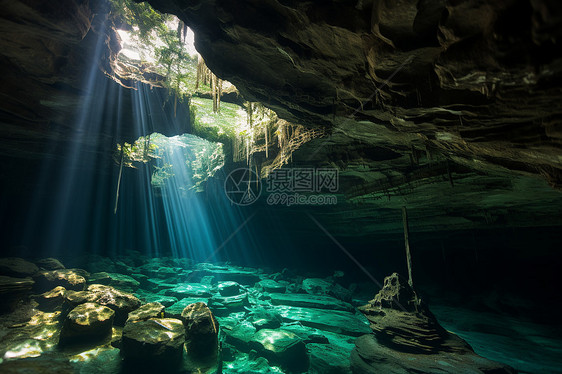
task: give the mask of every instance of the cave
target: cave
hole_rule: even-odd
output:
[[[562,5],[554,0],[306,0],[63,0],[55,2],[16,0],[3,2],[0,14],[0,296],[0,373],[397,373],[562,373],[562,326],[560,322],[562,270],[562,68]]]

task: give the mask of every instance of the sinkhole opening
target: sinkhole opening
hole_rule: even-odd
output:
[[[162,192],[170,188],[174,188],[185,193],[202,191],[205,182],[216,174],[224,165],[225,160],[222,143],[210,141],[193,134],[185,134],[168,137],[158,133],[153,133],[149,135],[140,137],[132,143],[117,144],[114,154],[114,162],[127,167],[136,168],[145,163],[150,169],[150,183],[153,189]]]

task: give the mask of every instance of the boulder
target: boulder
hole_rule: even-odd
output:
[[[6,258],[0,258],[0,275],[15,277],[25,277],[32,276],[39,271],[39,268],[34,264],[28,261],[18,257],[8,257]]]
[[[258,352],[262,356],[266,358],[271,364],[280,366],[290,372],[295,372],[299,373],[304,372],[308,369],[309,361],[305,344],[302,341],[296,334],[282,329],[262,329],[254,334],[250,346]]]
[[[65,269],[65,267],[58,259],[52,258],[46,258],[35,261],[35,263],[40,269],[45,270],[56,270]]]
[[[239,312],[243,312],[250,305],[247,294],[241,294],[227,297],[215,296],[209,299],[208,304],[212,311],[218,316],[226,316],[231,313]]]
[[[162,279],[166,279],[177,278],[181,270],[180,268],[164,267],[160,267],[156,270],[155,274],[151,273],[158,278]]]
[[[223,318],[221,321],[221,330],[225,336],[225,342],[231,345],[240,351],[245,352],[250,352],[250,344],[257,330],[252,324],[247,321],[242,321],[229,318]]]
[[[221,296],[226,297],[238,295],[240,292],[240,285],[236,282],[230,281],[226,281],[228,282],[220,282],[218,285],[218,289]]]
[[[194,361],[205,362],[215,362],[218,358],[218,340],[219,324],[211,311],[204,302],[198,302],[185,307],[181,314],[181,319],[185,327],[186,335],[186,348],[188,356]]]
[[[257,307],[252,309],[252,310],[249,314],[247,319],[255,328],[259,330],[264,328],[269,329],[275,329],[280,327],[282,320],[280,315],[273,310],[269,310],[264,308]]]
[[[86,280],[83,272],[79,269],[58,269],[60,270],[40,271],[34,275],[35,285],[35,290],[38,292],[45,292],[58,286],[62,286],[67,290],[83,291],[86,285]]]
[[[121,350],[123,357],[128,366],[135,368],[144,372],[147,370],[156,370],[159,372],[168,372],[180,364],[185,340],[185,328],[181,321],[177,319],[163,318],[152,318],[147,320],[127,322],[123,330]]]
[[[128,314],[127,323],[131,322],[136,321],[146,320],[152,318],[157,318],[162,317],[164,306],[157,302],[153,302],[144,305],[133,311]]]
[[[263,292],[276,293],[285,293],[287,289],[286,285],[271,279],[265,279],[255,284],[256,288],[265,291]]]
[[[127,275],[116,273],[99,272],[97,273],[92,273],[88,283],[93,284],[100,284],[110,286],[125,292],[134,292],[140,287],[140,282],[131,277]]]
[[[212,296],[211,287],[197,283],[184,283],[170,289],[167,289],[164,293],[165,295],[170,296],[176,297],[180,299],[188,297],[208,297]]]
[[[328,295],[332,287],[332,283],[320,278],[308,278],[302,281],[302,286],[303,290],[307,293],[313,295]]]
[[[65,300],[66,290],[63,286],[58,286],[49,291],[38,295],[34,295],[33,298],[38,304],[37,308],[42,311],[47,312],[52,312],[58,310],[62,310]]]
[[[66,292],[65,299],[71,308],[72,307],[85,302],[94,302],[109,307],[115,311],[115,317],[114,322],[116,325],[123,326],[130,312],[137,309],[141,304],[140,300],[131,294],[117,290],[109,286],[94,284],[88,286],[87,290],[78,292],[68,291]]]
[[[181,319],[181,315],[183,311],[187,306],[192,304],[201,302],[206,304],[209,300],[205,298],[184,298],[170,306],[165,308],[165,316],[169,318],[177,318]]]
[[[67,315],[62,327],[60,335],[59,345],[64,346],[71,344],[95,343],[103,341],[111,336],[113,321],[115,313],[112,309],[105,306],[94,303],[84,303],[75,308]]]

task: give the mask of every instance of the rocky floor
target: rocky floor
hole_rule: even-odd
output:
[[[136,251],[115,259],[93,256],[65,261],[65,265],[54,258],[31,262],[18,258],[0,258],[0,292],[3,310],[0,316],[0,373],[42,372],[75,373],[136,373],[141,372],[196,373],[351,373],[364,372],[350,361],[359,336],[364,345],[358,345],[359,351],[369,348],[375,341],[368,319],[357,309],[378,291],[373,284],[364,294],[361,285],[350,284],[341,271],[324,278],[305,277],[285,270],[276,273],[260,269],[205,263],[192,264],[188,259],[147,258]],[[509,348],[506,340],[486,344],[487,337],[475,334],[478,329],[473,319],[463,325],[453,310],[436,308],[437,315],[447,329],[456,332],[474,346],[477,354],[532,372],[543,362],[536,356],[527,359],[537,359],[537,366],[514,360],[515,351],[526,347]],[[527,347],[527,351],[538,350],[545,340],[527,331],[527,341],[536,343],[536,347]],[[546,342],[554,349],[546,359],[556,362],[556,340]],[[545,364],[546,372],[555,372],[555,365]],[[381,342],[379,353],[389,348]],[[391,353],[397,361],[401,356]]]

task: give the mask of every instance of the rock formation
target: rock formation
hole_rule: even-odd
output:
[[[515,373],[510,367],[483,358],[475,354],[469,345],[462,339],[442,328],[427,306],[417,295],[411,286],[395,272],[384,280],[384,286],[368,304],[358,309],[368,317],[373,334],[362,336],[355,341],[356,347],[352,352],[351,365],[353,373],[405,373],[416,372],[449,373],[471,372],[478,373]]]

